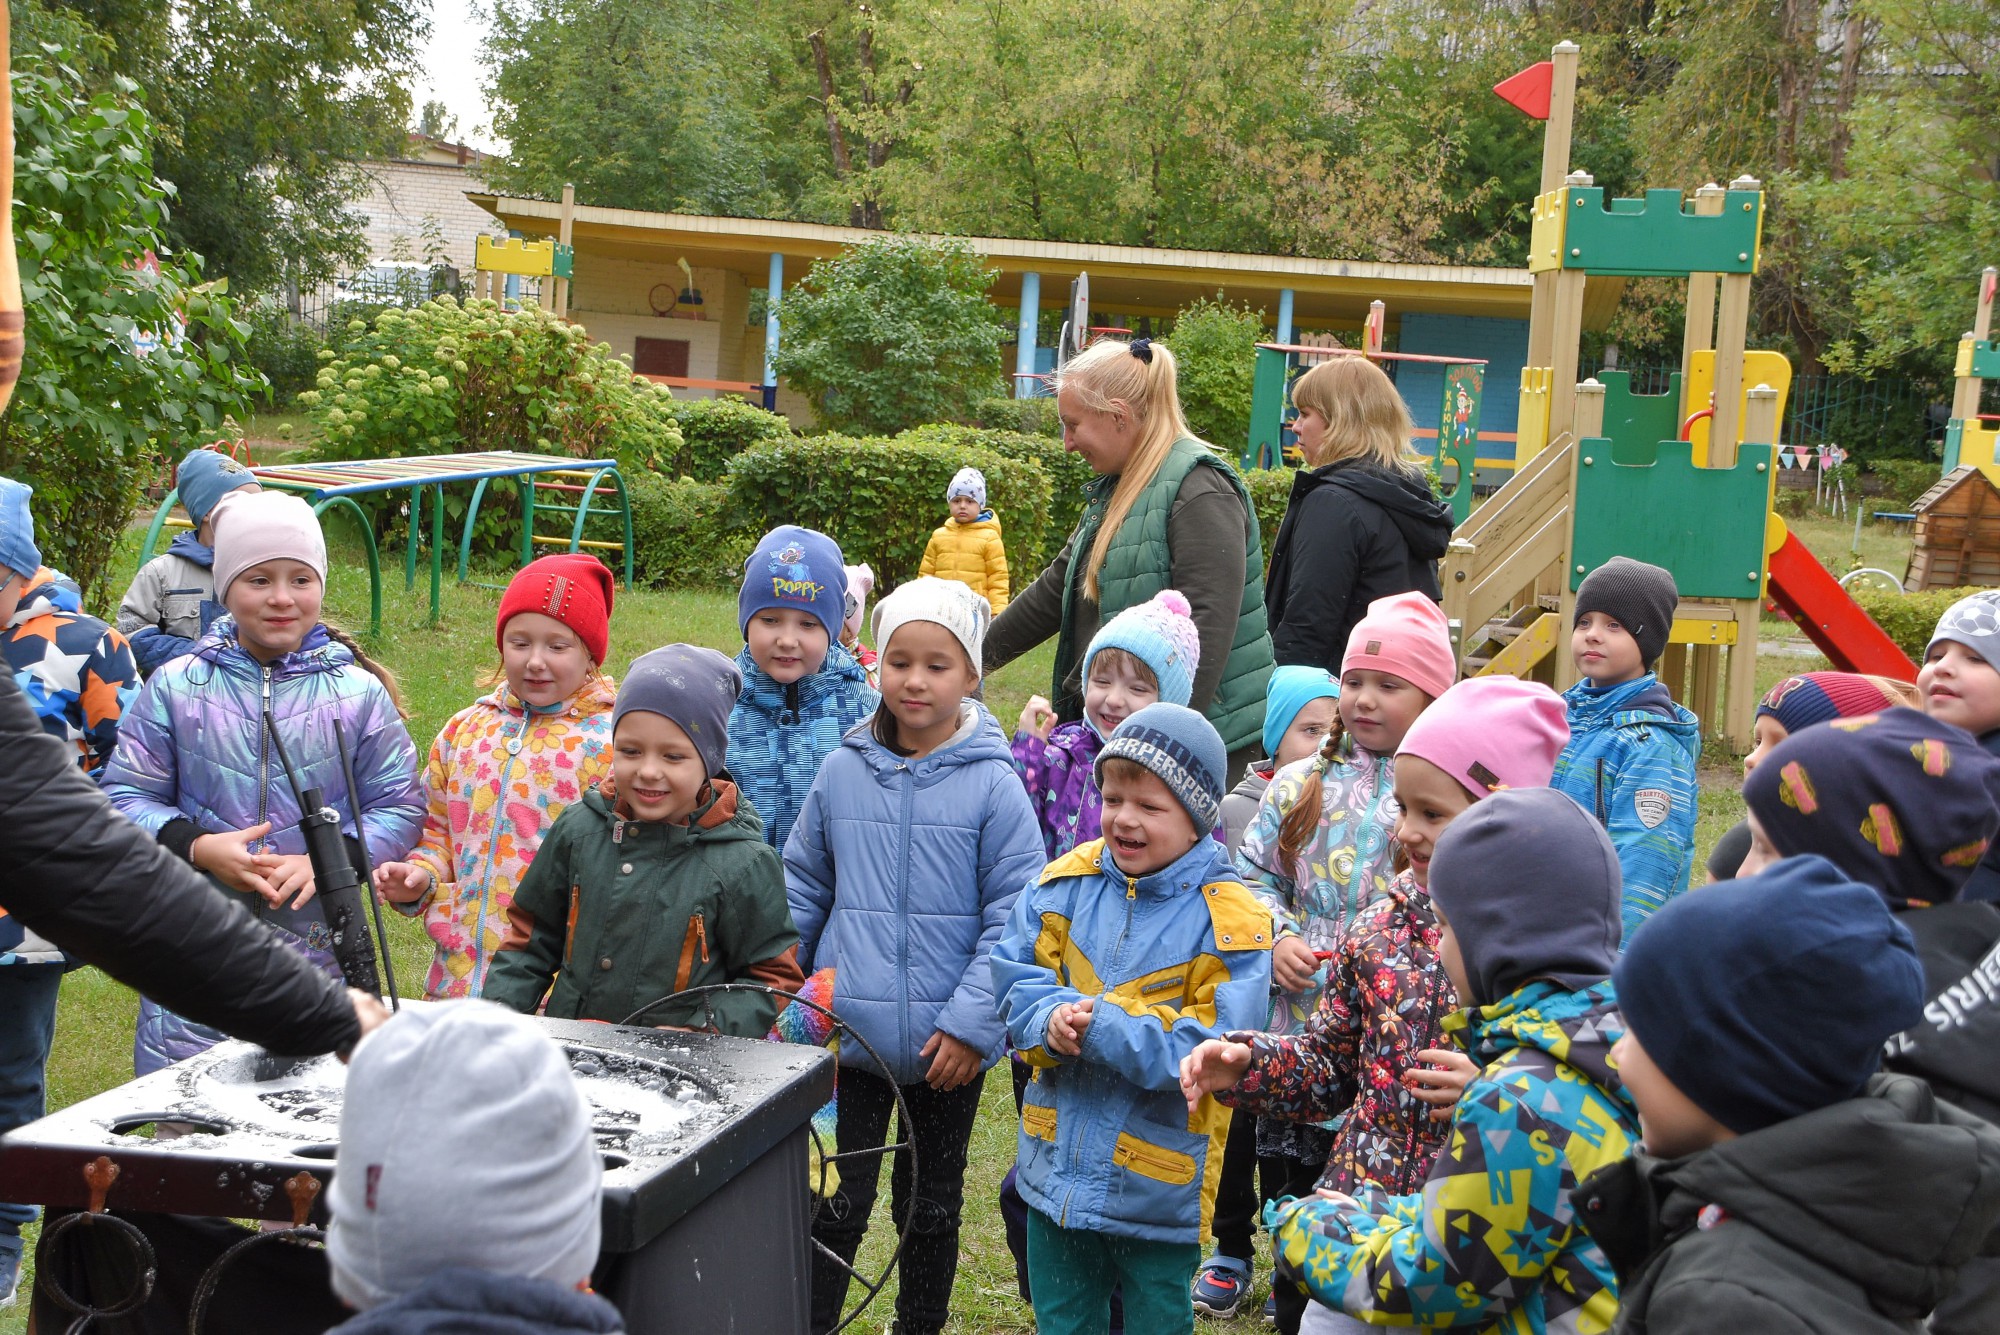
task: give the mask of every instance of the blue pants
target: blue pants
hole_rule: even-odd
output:
[[[0,964],[0,1135],[39,1119],[44,1113],[45,1069],[53,1038],[58,995],[64,968],[59,964]],[[38,1216],[38,1207],[0,1202],[0,1292],[10,1288],[23,1246],[19,1231]]]

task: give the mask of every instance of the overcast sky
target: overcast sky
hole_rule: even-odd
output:
[[[476,59],[486,30],[472,0],[433,0],[432,33],[413,95],[413,108],[420,110],[426,101],[440,100],[457,119],[457,139],[480,149],[504,151],[505,144],[493,134],[491,115],[480,89],[483,68]]]

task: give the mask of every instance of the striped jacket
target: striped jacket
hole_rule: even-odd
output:
[[[1191,1116],[1178,1085],[1179,1062],[1202,1041],[1262,1023],[1267,1005],[1273,932],[1270,915],[1230,872],[1220,845],[1206,838],[1169,867],[1135,880],[1120,873],[1098,839],[1051,863],[1016,902],[1011,920],[991,959],[995,993],[1012,1045],[1035,1072],[1021,1111],[1018,1185],[1025,1200],[1060,1226],[1152,1241],[1194,1244],[1207,1235],[1231,1112],[1206,1095]],[[1057,1006],[1089,996],[1097,1002],[1078,1056],[1064,1059],[1045,1047],[1049,1019]]]

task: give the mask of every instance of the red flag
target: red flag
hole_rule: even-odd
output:
[[[1546,120],[1550,114],[1553,77],[1553,62],[1545,60],[1532,65],[1495,85],[1493,91],[1500,97],[1535,119]]]

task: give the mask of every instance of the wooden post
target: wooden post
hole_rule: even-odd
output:
[[[1386,320],[1386,303],[1381,299],[1371,301],[1363,332],[1363,351],[1371,354],[1380,353],[1383,349]]]
[[[1991,336],[1996,281],[2000,279],[2000,270],[1990,266],[1982,272],[1974,326],[1967,336],[1983,341]],[[1979,377],[1963,376],[1956,380],[1951,416],[1953,420],[1970,421],[1978,414],[1982,383]]]
[[[565,183],[562,193],[558,240],[561,245],[568,246],[572,244],[575,197],[574,183]],[[563,278],[553,278],[553,311],[560,318],[566,318],[568,309],[570,280]]]
[[[1753,740],[1756,699],[1756,664],[1759,639],[1761,599],[1751,598],[1730,601],[1735,613],[1736,640],[1729,648],[1722,731],[1732,747],[1747,751]],[[1778,392],[1767,385],[1760,384],[1749,390],[1743,418],[1743,444],[1775,445],[1778,435]],[[1714,721],[1703,715],[1704,728],[1715,731]],[[1715,439],[1711,436],[1711,462]],[[1769,476],[1775,481],[1775,467]]]
[[[25,349],[25,314],[13,228],[14,168],[13,113],[9,57],[10,25],[9,6],[0,2],[0,127],[6,132],[0,139],[0,412],[9,404],[20,373]]]
[[[1549,366],[1553,368],[1550,390],[1548,438],[1552,442],[1573,431],[1586,278],[1582,270],[1563,269],[1557,272],[1553,300],[1552,329]],[[1589,187],[1595,182],[1588,172],[1575,172],[1565,178],[1563,185]]]
[[[1749,273],[1722,275],[1715,350],[1714,414],[1710,421],[1707,463],[1709,467],[1731,467],[1735,463],[1741,424],[1744,356],[1751,297],[1751,277]],[[1758,190],[1762,185],[1757,179],[1745,176],[1729,182],[1730,190]]]
[[[1551,60],[1553,66],[1549,117],[1546,124],[1539,193],[1545,194],[1561,187],[1569,169],[1580,46],[1566,40],[1552,47]],[[1557,270],[1534,274],[1527,366],[1552,366],[1551,354]],[[1546,442],[1533,442],[1529,454]]]
[[[1605,402],[1605,387],[1592,377],[1575,386],[1574,431],[1578,441],[1601,437]]]
[[[1691,273],[1688,280],[1684,329],[1682,371],[1683,396],[1678,415],[1683,419],[1703,405],[1690,404],[1685,397],[1685,388],[1692,378],[1693,357],[1696,352],[1711,349],[1714,345],[1715,306],[1717,275],[1710,273]],[[1712,181],[1696,190],[1695,213],[1699,216],[1719,216],[1723,207],[1726,190]]]

